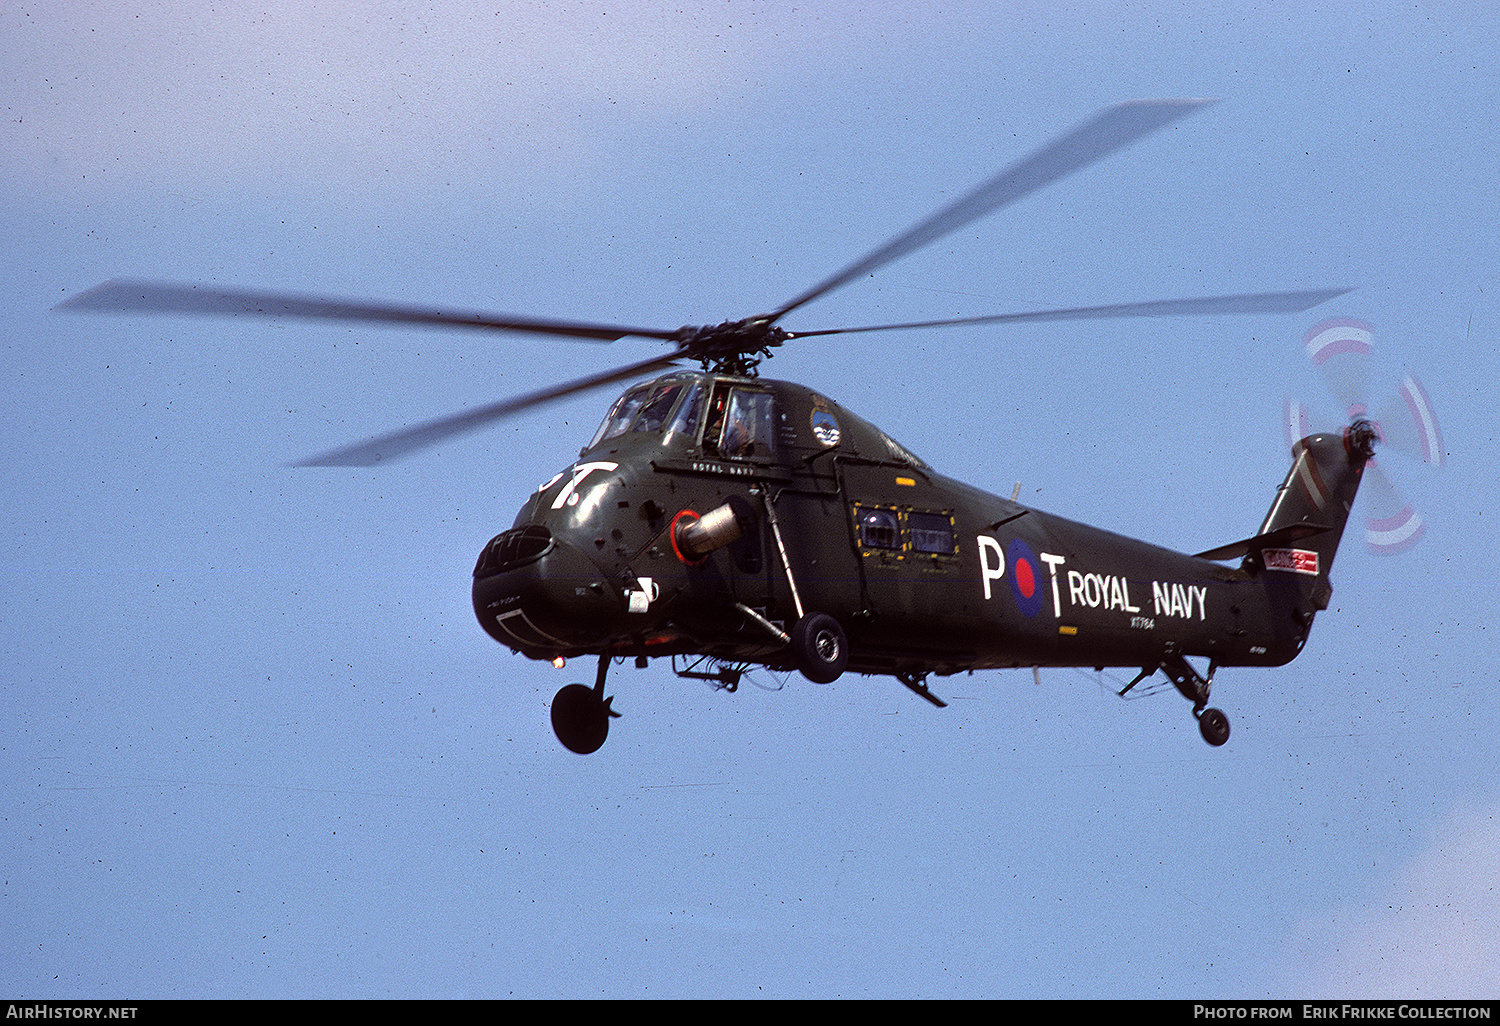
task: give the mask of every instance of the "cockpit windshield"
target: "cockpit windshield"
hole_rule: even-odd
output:
[[[657,380],[632,388],[616,400],[588,446],[588,450],[630,432],[694,431],[697,421],[697,408],[701,403],[702,383],[694,374]],[[673,411],[685,394],[687,398],[673,418]]]

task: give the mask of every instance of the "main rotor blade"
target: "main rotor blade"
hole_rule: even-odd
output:
[[[1138,317],[1272,313],[1292,313],[1304,311],[1348,292],[1353,289],[1326,289],[1305,291],[1277,292],[1154,301],[928,321],[818,330],[790,333],[793,338],[850,333],[981,324]]]
[[[1061,138],[1015,164],[946,207],[781,307],[771,318],[772,322],[814,299],[938,239],[1120,149],[1143,136],[1157,130],[1214,100],[1178,100],[1131,101],[1108,108]]]
[[[394,460],[457,435],[474,430],[521,411],[579,393],[671,366],[682,354],[675,353],[649,359],[563,384],[428,421],[296,462],[294,466],[371,466]]]
[[[209,286],[112,279],[56,306],[57,311],[82,311],[181,313],[199,315],[247,315],[397,324],[418,324],[467,327],[560,336],[612,342],[628,335],[671,340],[676,332],[661,330],[522,317],[514,315],[477,312],[451,312],[427,307],[347,300],[256,290],[219,289]]]

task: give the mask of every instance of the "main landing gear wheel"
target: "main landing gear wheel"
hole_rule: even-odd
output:
[[[578,754],[590,754],[598,750],[607,738],[611,711],[606,700],[602,702],[591,687],[576,683],[562,687],[556,694],[551,705],[551,722],[556,736],[565,747]]]
[[[1198,715],[1200,731],[1205,741],[1209,744],[1216,747],[1221,746],[1226,743],[1230,735],[1230,725],[1227,715],[1222,711],[1216,708],[1209,707],[1204,709]]]
[[[551,720],[554,731],[560,742],[571,751],[580,754],[590,754],[598,750],[607,738],[610,719],[621,716],[611,708],[612,697],[605,697],[605,680],[610,660],[608,654],[601,654],[594,688],[577,683],[563,686],[554,697],[551,709]]]
[[[790,646],[796,666],[806,678],[817,683],[831,683],[843,673],[848,663],[848,642],[843,630],[835,618],[825,613],[809,613],[795,624],[790,636]]]

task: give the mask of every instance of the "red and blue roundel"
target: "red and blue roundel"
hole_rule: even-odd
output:
[[[1016,539],[1011,541],[1007,549],[1007,560],[1010,570],[1010,584],[1020,610],[1028,617],[1034,616],[1040,611],[1043,600],[1043,590],[1039,562],[1033,550],[1022,540]]]

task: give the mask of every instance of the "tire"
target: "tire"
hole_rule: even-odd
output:
[[[1210,707],[1203,710],[1199,717],[1200,732],[1207,743],[1216,747],[1221,746],[1227,742],[1230,734],[1230,726],[1228,718],[1220,709]]]
[[[809,613],[796,623],[791,633],[791,649],[797,667],[806,678],[816,683],[831,683],[841,676],[848,664],[848,644],[846,635],[836,619],[825,613]]]
[[[605,704],[599,700],[593,689],[583,684],[569,684],[558,690],[551,707],[551,720],[554,731],[560,742],[571,751],[586,755],[597,751],[607,738],[609,714]]]

